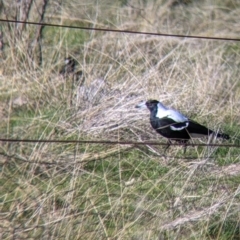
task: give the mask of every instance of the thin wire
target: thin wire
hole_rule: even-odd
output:
[[[168,37],[187,38],[202,39],[206,40],[210,40],[229,41],[240,41],[240,38],[236,38],[218,37],[196,36],[197,35],[188,35],[168,34],[162,33],[146,32],[136,31],[124,30],[105,28],[85,27],[79,26],[75,26],[63,25],[47,23],[38,22],[26,21],[12,20],[4,19],[0,19],[0,22],[13,23],[19,23],[23,24],[34,25],[50,27],[56,27],[74,29],[78,29],[90,31],[96,31],[113,32],[120,33],[133,34],[146,35],[159,36]]]
[[[168,34],[148,32],[132,31],[126,30],[108,29],[100,28],[86,27],[74,26],[54,24],[47,23],[33,22],[26,21],[12,20],[0,19],[0,22],[15,23],[43,26],[52,27],[56,27],[76,29],[86,30],[93,31],[97,31],[114,32],[119,33],[136,34],[149,35],[158,36],[171,37],[192,38],[214,40],[236,41],[240,41],[240,38],[225,38],[215,37],[197,36],[191,35],[193,36],[185,35]],[[14,142],[37,143],[58,143],[93,144],[109,144],[114,145],[118,144],[123,145],[150,145],[169,146],[169,143],[153,142],[146,142],[124,141],[108,141],[104,140],[102,141],[98,141],[92,140],[94,141],[72,140],[47,140],[43,139],[39,140],[31,139],[0,139],[1,142]],[[229,147],[240,148],[240,145],[236,144],[215,144],[207,143],[209,144],[195,143],[189,143],[185,144],[179,143],[172,143],[171,146],[199,146],[206,147],[210,146],[215,147]]]
[[[90,141],[84,140],[60,140],[52,139],[54,140],[42,139],[16,139],[0,138],[0,142],[11,142],[32,143],[56,143],[63,144],[61,143],[68,144],[72,143],[75,144],[98,144],[115,145],[119,144],[120,145],[137,145],[135,146],[144,145],[148,145],[169,146],[169,144],[160,142],[152,141],[136,142],[138,141],[118,141],[98,140],[88,140]],[[171,143],[171,146],[189,146],[193,147],[197,146],[206,147],[223,147],[240,148],[240,144],[226,144],[206,143]]]

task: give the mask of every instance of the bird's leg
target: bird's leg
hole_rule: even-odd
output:
[[[164,154],[166,152],[171,145],[172,144],[171,140],[168,139],[167,145],[164,151]]]
[[[186,154],[186,148],[187,150],[186,142],[184,142],[183,149],[184,147],[183,153]]]
[[[183,141],[183,149],[184,147],[183,153],[186,154],[187,145],[187,141],[185,141],[187,140]]]

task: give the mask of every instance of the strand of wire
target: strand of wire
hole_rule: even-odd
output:
[[[18,139],[4,138],[0,138],[0,142],[7,142],[36,143],[46,143],[67,144],[94,144],[115,145],[137,145],[135,146],[144,145],[148,145],[169,146],[169,143],[158,142],[156,141],[145,141],[141,142],[137,141],[119,141],[99,140],[70,140],[42,139]],[[205,147],[223,147],[240,148],[240,144],[233,144],[203,143],[179,143],[175,142],[177,143],[171,143],[171,146],[189,146],[196,147],[194,146]]]
[[[118,33],[137,34],[146,35],[161,36],[168,37],[191,38],[203,39],[214,40],[236,41],[240,41],[240,39],[236,38],[209,37],[203,36],[184,35],[170,34],[159,33],[147,32],[133,31],[127,30],[111,29],[101,28],[87,27],[75,26],[63,25],[47,23],[34,22],[26,21],[12,20],[4,19],[0,19],[0,22],[15,23],[22,24],[37,25],[51,27],[56,27],[76,29],[86,30],[93,31],[97,31],[114,32]],[[37,143],[58,143],[93,144],[109,144],[130,145],[128,144],[135,145],[153,145],[168,146],[168,143],[154,142],[146,142],[124,141],[95,141],[67,140],[47,140],[39,139],[41,140],[27,139],[0,139],[1,142],[14,142]],[[229,144],[201,143],[173,143],[170,145],[177,146],[200,146],[205,147],[209,146],[216,147],[230,147],[239,148],[240,145],[236,144]]]
[[[148,35],[166,37],[184,38],[199,39],[210,40],[229,41],[240,41],[240,38],[217,37],[198,36],[194,35],[168,34],[164,33],[144,32],[140,31],[122,30],[118,29],[102,28],[89,27],[77,26],[63,25],[48,23],[39,22],[25,21],[14,20],[4,19],[0,19],[0,22],[22,24],[35,25],[47,27],[57,27],[61,28],[78,29],[89,31],[98,31],[109,32],[122,33],[131,34]]]

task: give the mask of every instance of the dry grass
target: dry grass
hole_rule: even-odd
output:
[[[1,239],[97,239],[238,239],[240,235],[239,226],[239,150],[231,148],[189,148],[184,156],[180,147],[172,147],[165,156],[161,147],[142,146],[138,148],[131,146],[114,146],[81,144],[1,143],[0,173],[1,211],[0,231]],[[28,45],[23,37],[13,42],[11,31],[6,31],[5,37],[10,44],[5,49],[0,86],[1,98],[1,137],[43,139],[154,140],[165,141],[149,127],[148,112],[139,111],[133,107],[141,100],[152,98],[157,99],[215,130],[224,130],[232,136],[231,143],[237,143],[239,136],[240,85],[238,80],[240,60],[240,48],[237,42],[186,39],[97,32],[83,33],[79,31],[66,29],[54,30],[48,29],[45,33],[43,53],[43,66],[37,68],[34,61],[27,53]],[[192,2],[186,5],[160,1],[131,1],[131,5],[112,4],[106,1],[93,5],[76,1],[57,7],[49,6],[47,17],[53,21],[61,19],[61,23],[81,24],[168,33],[213,36],[238,37],[240,7],[233,1],[227,1],[224,5],[219,1]],[[65,79],[57,73],[65,55],[71,55],[78,60],[78,69],[84,72],[85,81],[82,86],[70,76]],[[31,37],[30,31],[26,30],[25,35]]]

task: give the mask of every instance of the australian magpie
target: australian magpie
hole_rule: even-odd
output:
[[[66,59],[65,57],[64,64],[61,69],[59,73],[62,75],[64,75],[72,73],[75,71],[76,65],[77,64],[76,60],[71,57],[67,57]]]
[[[82,85],[84,83],[85,79],[85,77],[82,70],[76,71],[77,62],[74,58],[70,57],[66,57],[64,61],[64,64],[59,72],[59,74],[65,77],[66,78],[68,76],[73,76],[73,80],[76,82],[80,82],[79,86],[80,85]]]
[[[149,100],[146,102],[142,102],[135,107],[138,108],[147,107],[150,111],[150,122],[152,127],[160,134],[164,137],[168,139],[168,145],[166,149],[171,145],[173,139],[174,140],[181,143],[186,144],[190,139],[195,138],[200,138],[205,136],[214,135],[218,138],[230,139],[229,135],[222,133],[217,133],[210,129],[188,118],[181,113],[175,110],[166,107],[160,102],[156,100]]]

